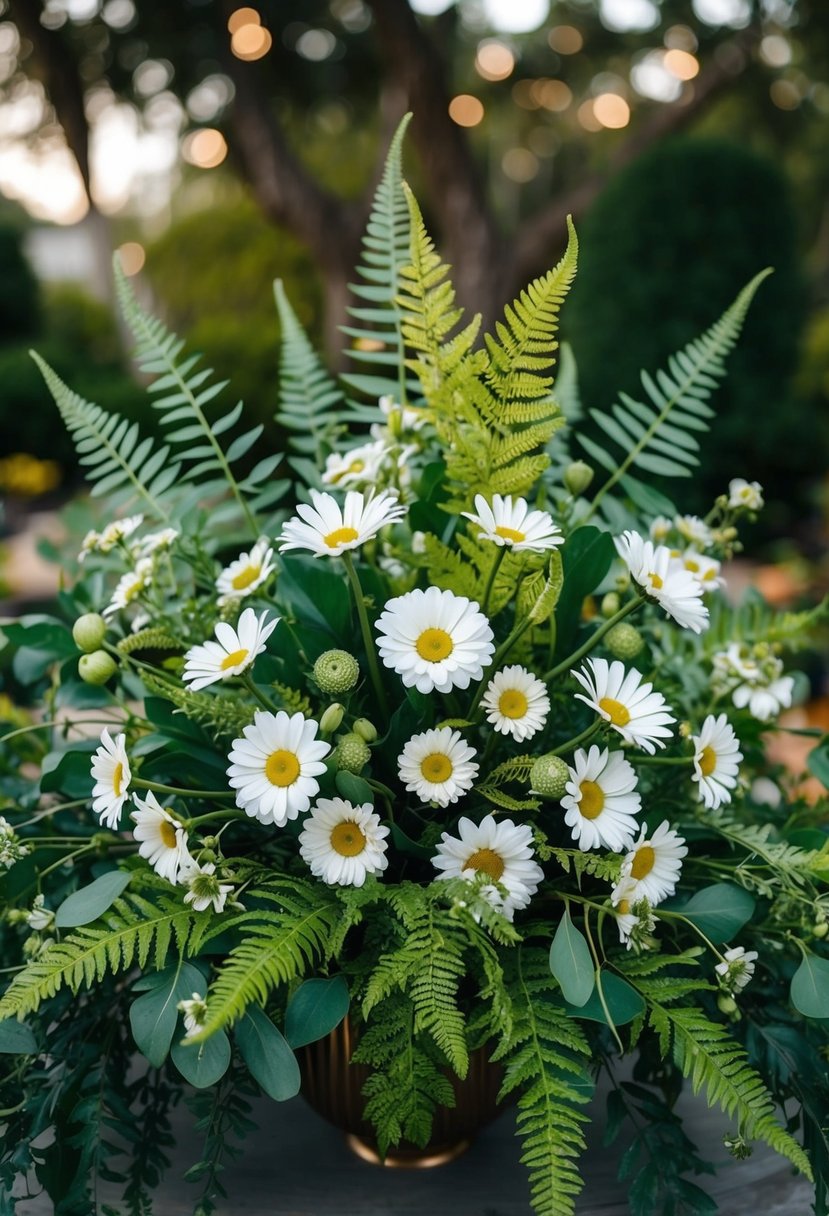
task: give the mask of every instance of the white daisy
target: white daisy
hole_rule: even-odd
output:
[[[533,859],[532,830],[528,825],[516,825],[509,819],[497,821],[490,813],[477,825],[470,819],[461,816],[458,826],[459,838],[443,833],[432,863],[439,872],[438,880],[461,877],[471,880],[483,872],[492,879],[494,885],[482,887],[482,893],[509,921],[513,919],[515,911],[527,907],[544,877],[543,870]],[[506,896],[502,895],[494,883],[506,889]]]
[[[290,715],[280,710],[275,714],[265,711],[255,713],[254,723],[244,728],[243,737],[235,740],[228,758],[231,762],[228,772],[230,786],[236,790],[236,803],[251,817],[257,818],[263,823],[281,826],[309,809],[311,799],[318,793],[319,785],[315,778],[325,771],[324,759],[332,749],[328,743],[317,739],[318,723],[304,718],[300,712]]]
[[[701,550],[708,548],[711,544],[713,539],[711,530],[704,520],[695,515],[676,515],[673,521],[673,526],[689,545]]]
[[[673,528],[673,524],[671,520],[664,516],[657,516],[651,523],[649,527],[649,536],[652,541],[657,544],[663,544],[667,539]]]
[[[460,732],[447,727],[431,729],[415,736],[406,743],[398,761],[398,775],[408,791],[412,791],[424,802],[434,802],[443,807],[456,801],[472,787],[479,770],[478,764],[472,762],[477,752],[462,739]]]
[[[487,714],[487,719],[499,733],[511,735],[517,742],[528,739],[544,727],[550,707],[550,701],[544,683],[530,671],[519,665],[512,665],[501,670],[490,680],[481,703]]]
[[[97,543],[98,550],[103,553],[109,552],[120,541],[130,536],[143,522],[143,515],[140,514],[114,521],[107,525],[99,537]]]
[[[753,684],[763,681],[764,677],[763,669],[748,644],[737,642],[731,642],[726,651],[715,653],[712,660],[714,672],[721,682],[726,681],[743,680]]]
[[[156,532],[146,534],[137,540],[132,549],[138,557],[148,557],[156,553],[170,548],[180,534],[172,526]]]
[[[322,478],[324,484],[344,489],[360,485],[371,484],[377,480],[388,451],[387,445],[383,439],[351,449],[343,454],[331,453],[326,459],[326,463]]]
[[[755,951],[746,951],[741,945],[724,951],[723,961],[715,965],[715,971],[721,978],[724,987],[728,989],[732,994],[741,991],[752,979],[755,969],[755,961],[759,954]]]
[[[749,482],[741,478],[735,478],[729,482],[728,506],[734,509],[743,508],[756,511],[761,509],[764,505],[763,492],[762,486],[757,481]]]
[[[344,505],[340,505],[332,495],[310,489],[313,506],[302,504],[297,505],[297,516],[285,523],[279,542],[281,551],[298,548],[311,550],[316,556],[334,556],[358,547],[376,535],[382,527],[397,522],[406,515],[406,507],[397,502],[397,491],[385,490],[375,496],[352,490],[347,492]]]
[[[184,999],[178,1002],[176,1008],[183,1014],[185,1031],[187,1036],[195,1035],[206,1024],[208,1012],[207,1004],[205,998],[197,992],[193,992],[191,999]]]
[[[640,922],[640,918],[634,913],[632,901],[636,891],[636,882],[632,879],[628,879],[621,882],[614,887],[611,897],[611,901],[614,908],[620,943],[625,945],[628,950],[632,945],[632,934]]]
[[[582,700],[597,712],[617,730],[626,742],[653,754],[656,746],[665,747],[664,740],[672,735],[670,724],[675,721],[662,695],[653,691],[652,683],[643,683],[641,674],[634,668],[627,672],[621,661],[616,660],[611,663],[601,658],[588,658],[582,671],[571,670],[571,674],[582,686],[588,694],[575,693],[576,698]]]
[[[779,715],[783,708],[787,708],[791,705],[794,686],[794,679],[790,676],[783,676],[763,686],[744,684],[735,689],[732,696],[733,704],[738,708],[748,707],[750,714],[759,721],[767,721]]]
[[[103,617],[109,617],[127,607],[142,595],[151,582],[153,571],[153,564],[150,558],[142,558],[136,564],[135,569],[124,574],[120,579],[116,587],[110,602],[103,610]]]
[[[637,777],[634,769],[621,752],[611,752],[594,745],[587,752],[580,748],[575,752],[565,795],[560,802],[565,811],[565,821],[580,849],[586,851],[593,848],[605,847],[617,852],[627,849],[634,839],[638,825],[636,817],[641,808],[641,797],[636,791]]]
[[[258,618],[253,608],[248,608],[242,613],[236,629],[226,622],[218,622],[214,628],[217,641],[209,640],[186,651],[182,679],[195,691],[240,674],[250,668],[259,654],[263,653],[268,639],[281,618],[277,617],[267,621],[268,613],[265,609]]]
[[[699,736],[692,736],[695,752],[693,761],[694,771],[692,778],[699,785],[699,799],[710,809],[715,809],[731,800],[731,791],[736,787],[739,764],[743,757],[739,747],[739,742],[725,714],[715,717],[711,714],[704,720]]]
[[[331,799],[320,798],[306,819],[299,837],[300,853],[314,875],[330,885],[363,886],[367,874],[381,874],[389,864],[386,854],[389,829],[382,825],[370,802],[357,806],[339,797]]]
[[[693,548],[689,548],[677,559],[681,564],[701,585],[705,592],[725,585],[725,580],[721,576],[721,563],[715,559],[701,553]]]
[[[525,550],[540,552],[555,548],[563,543],[564,537],[547,512],[530,509],[525,499],[494,494],[491,505],[482,494],[477,494],[474,499],[475,513],[462,512],[463,516],[479,527],[478,538],[489,540],[500,546],[506,546],[517,551]]]
[[[200,866],[194,863],[193,867],[180,875],[187,884],[188,890],[184,897],[184,902],[192,905],[193,909],[198,912],[204,911],[212,905],[214,912],[218,914],[224,910],[227,898],[234,890],[233,885],[222,883],[215,877],[216,867],[214,863],[210,862]]]
[[[432,691],[449,692],[454,686],[465,690],[472,680],[480,680],[494,653],[493,632],[486,617],[480,611],[477,603],[450,591],[430,587],[425,591],[417,589],[387,601],[376,625],[378,636],[378,651],[385,665],[398,673],[406,687],[414,687],[424,694]]]
[[[81,543],[81,548],[78,554],[78,561],[83,563],[89,555],[97,550],[100,539],[100,534],[94,530],[88,530]]]
[[[131,818],[135,821],[134,836],[139,843],[139,855],[146,859],[159,875],[175,885],[194,867],[194,860],[188,851],[188,835],[180,823],[161,806],[152,791],[148,791],[146,799],[141,799],[137,794],[133,794],[133,801],[138,809],[131,813]]]
[[[399,429],[417,431],[422,427],[426,420],[426,416],[422,411],[409,407],[404,407],[395,401],[391,395],[385,395],[380,397],[378,404],[380,411],[387,420],[390,428],[394,434]]]
[[[243,553],[221,572],[216,582],[216,589],[219,595],[219,604],[250,595],[267,581],[274,569],[274,553],[266,538],[261,538],[250,552]]]
[[[632,906],[645,897],[652,907],[674,893],[682,869],[682,860],[688,852],[684,839],[665,821],[647,838],[647,828],[643,827],[640,836],[624,859],[622,864],[619,882],[614,891],[622,890],[626,879],[635,880],[635,887],[629,892],[628,897]]]
[[[657,601],[666,613],[681,626],[699,633],[708,626],[708,611],[702,600],[702,587],[695,577],[680,564],[673,560],[670,550],[664,546],[656,546],[633,531],[627,531],[613,540],[616,548],[626,565],[632,578],[646,594]]]
[[[106,727],[101,731],[101,744],[92,757],[91,774],[95,781],[92,792],[92,809],[100,818],[101,824],[114,829],[118,827],[123,807],[129,796],[129,787],[131,772],[125,746],[125,734],[120,732],[113,741]]]

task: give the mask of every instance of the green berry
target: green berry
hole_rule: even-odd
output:
[[[812,931],[814,936],[819,939],[825,938],[829,932],[829,923],[825,922],[816,923],[813,927]]]
[[[79,675],[83,681],[93,685],[103,685],[113,676],[117,669],[117,665],[109,654],[102,650],[96,650],[91,653],[82,655],[78,664]]]
[[[359,665],[353,655],[343,650],[333,649],[322,654],[315,662],[313,672],[314,678],[321,691],[331,696],[347,692],[356,686],[360,673]]]
[[[90,653],[99,649],[105,637],[107,625],[103,617],[97,613],[86,613],[77,619],[73,625],[72,634],[74,640],[79,649],[85,652]]]
[[[561,757],[553,755],[545,755],[536,760],[530,773],[530,787],[532,792],[539,794],[546,798],[557,800],[564,796],[566,789],[566,784],[570,777],[568,766]]]
[[[571,463],[564,472],[563,478],[565,486],[572,496],[578,497],[588,489],[594,477],[594,471],[586,462],[578,460]]]
[[[605,638],[605,646],[616,659],[629,660],[634,658],[643,650],[644,640],[639,631],[633,626],[626,622],[621,622],[609,630]]]
[[[345,735],[339,740],[336,753],[336,762],[339,769],[355,774],[359,774],[368,762],[371,754],[368,745],[361,736],[352,732]]]
[[[372,722],[364,718],[358,718],[353,725],[353,731],[368,743],[374,743],[378,737],[378,733],[377,729]]]

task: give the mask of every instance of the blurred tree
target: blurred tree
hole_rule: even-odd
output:
[[[0,344],[30,337],[37,332],[40,321],[40,304],[38,283],[24,256],[22,245],[21,233],[18,228],[8,225],[0,225]]]

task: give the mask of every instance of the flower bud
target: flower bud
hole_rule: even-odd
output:
[[[320,719],[320,731],[324,734],[333,734],[340,726],[344,717],[345,709],[343,705],[335,702],[327,707]]]
[[[218,848],[220,843],[219,837],[210,835],[203,837],[203,843],[205,850],[214,850]]]
[[[99,613],[86,613],[76,620],[72,629],[72,636],[79,649],[87,653],[98,650],[104,639],[107,627],[104,619]]]
[[[821,939],[826,937],[829,932],[829,923],[825,921],[815,924],[812,929],[812,932],[815,938]]]
[[[217,859],[217,855],[213,849],[205,847],[199,851],[199,865],[205,865],[211,863],[215,863]]]
[[[78,663],[78,672],[83,681],[93,685],[103,685],[113,676],[117,669],[117,665],[111,656],[105,651],[98,649],[93,652],[82,655]]]
[[[359,774],[368,762],[371,755],[368,745],[360,735],[351,732],[343,736],[339,741],[336,753],[336,762],[339,769],[355,774]]]
[[[617,613],[621,606],[621,601],[619,595],[615,592],[607,592],[604,596],[601,602],[601,612],[602,616],[608,619]]]
[[[644,640],[638,629],[626,622],[620,622],[609,630],[604,640],[607,648],[613,657],[625,661],[631,660],[639,655],[644,646]]]
[[[562,477],[566,488],[574,497],[578,497],[588,489],[594,477],[594,471],[585,461],[577,460],[568,465]]]
[[[720,1011],[724,1014],[734,1014],[737,1010],[737,1003],[731,996],[721,993],[717,999],[717,1004]]]
[[[332,649],[319,656],[314,665],[313,672],[314,678],[321,691],[330,695],[336,695],[350,691],[356,686],[360,673],[359,665],[353,655],[343,650]]]
[[[543,797],[555,800],[561,799],[566,791],[566,784],[570,776],[567,764],[561,757],[553,755],[545,755],[536,760],[530,772],[530,791]]]
[[[353,725],[353,731],[357,734],[368,744],[375,742],[378,737],[378,733],[377,729],[372,722],[365,718],[358,718]]]

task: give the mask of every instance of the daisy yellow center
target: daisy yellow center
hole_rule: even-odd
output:
[[[526,538],[526,534],[522,532],[503,525],[497,525],[495,528],[495,534],[508,541],[515,543],[522,543]]]
[[[243,590],[250,586],[259,576],[261,572],[261,567],[256,565],[249,565],[231,580],[232,587],[236,590]]]
[[[432,784],[437,784],[445,782],[452,776],[453,770],[452,762],[445,753],[436,752],[428,755],[421,762],[421,772],[423,779]]]
[[[294,783],[300,774],[300,764],[296,755],[288,750],[280,749],[273,752],[267,759],[265,767],[265,774],[270,783],[279,787],[286,787]]]
[[[715,770],[717,763],[717,756],[715,750],[709,746],[705,746],[702,750],[698,763],[702,775],[706,777],[710,776]]]
[[[348,466],[347,473],[358,473],[363,471],[365,467],[365,462],[362,460],[355,460]]]
[[[627,707],[617,700],[605,697],[599,700],[598,704],[600,709],[609,716],[611,723],[615,726],[623,727],[627,726],[630,721],[631,716]]]
[[[717,574],[717,570],[716,567],[711,567],[702,575],[702,581],[711,581],[715,579]]]
[[[176,831],[174,825],[167,820],[163,820],[160,824],[159,831],[160,836],[163,843],[166,847],[172,849],[176,847]]]
[[[439,662],[451,655],[454,645],[451,636],[445,630],[438,628],[428,628],[419,635],[415,644],[415,648],[419,656],[423,659],[430,662]]]
[[[691,559],[685,561],[685,568],[689,571],[693,573],[698,573],[700,568],[699,563]]]
[[[636,850],[631,868],[631,875],[634,879],[639,880],[643,879],[650,873],[654,866],[656,858],[655,850],[649,845],[644,845]]]
[[[349,821],[344,821],[339,823],[333,828],[330,838],[331,847],[339,854],[346,857],[354,857],[363,852],[366,844],[366,837],[357,824]]]
[[[242,648],[227,654],[222,660],[220,665],[221,670],[225,671],[241,663],[245,660],[249,653],[247,649]]]
[[[605,802],[605,796],[601,787],[593,781],[587,780],[580,784],[580,794],[579,811],[582,816],[591,820],[597,818],[603,810]]]
[[[144,580],[141,578],[137,578],[134,582],[127,587],[124,596],[127,603],[131,602],[135,598],[140,595],[144,587]]]
[[[649,576],[651,587],[655,590],[660,590],[663,586],[663,579],[656,572],[650,572]]]
[[[505,867],[504,862],[500,855],[490,848],[482,848],[473,853],[466,862],[464,869],[471,869],[484,872],[495,881],[499,881],[503,875]]]
[[[330,548],[334,548],[340,545],[355,541],[359,538],[359,534],[357,530],[348,526],[343,526],[331,532],[323,537],[324,543]]]
[[[528,699],[522,691],[515,689],[509,689],[502,693],[499,699],[498,708],[502,716],[511,719],[521,719],[528,711]]]
[[[629,900],[623,899],[618,902],[617,911],[619,915],[625,916],[629,914],[631,910],[631,906]]]
[[[123,771],[123,763],[117,762],[113,771],[112,780],[113,791],[116,797],[120,797],[122,793]]]

